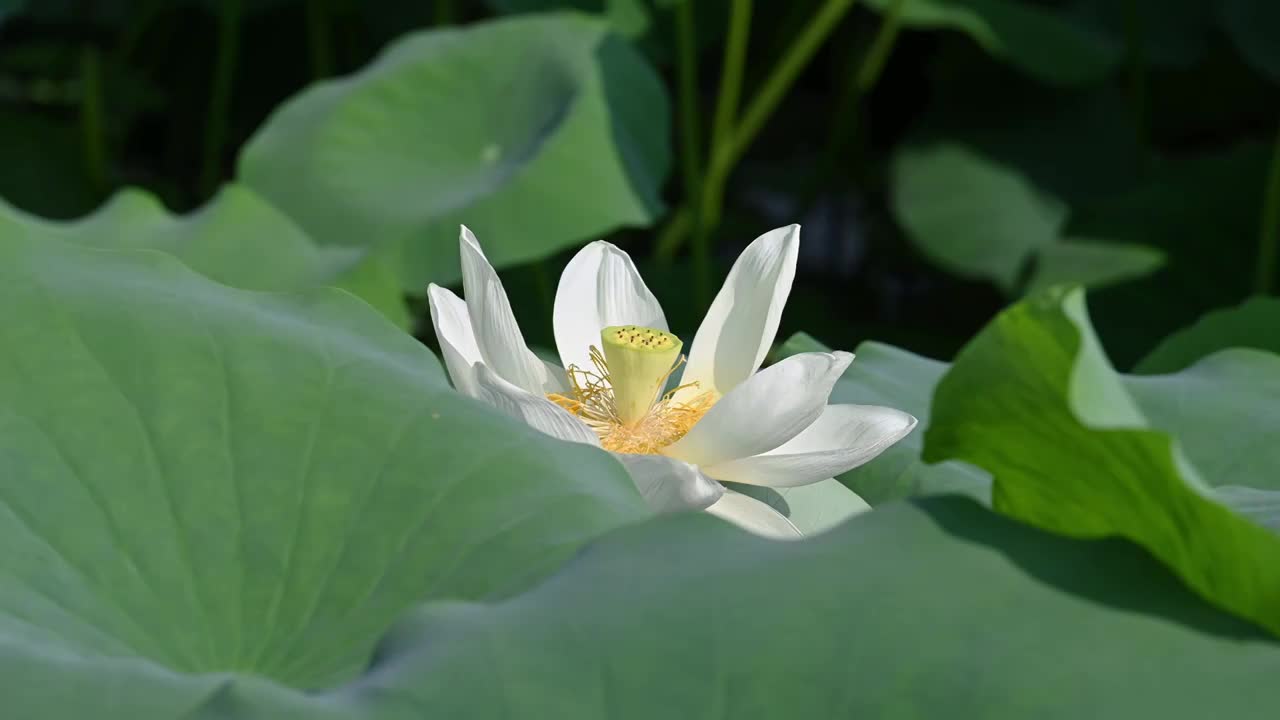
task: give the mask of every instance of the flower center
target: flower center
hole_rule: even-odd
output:
[[[605,449],[621,453],[654,454],[683,437],[717,400],[713,392],[681,394],[688,399],[677,402],[674,398],[676,392],[697,385],[685,386],[663,393],[667,381],[683,361],[680,351],[682,343],[674,334],[647,327],[629,325],[606,327],[601,333],[603,352],[594,346],[590,348],[593,370],[588,370],[572,365],[567,369],[570,391],[566,394],[552,394],[547,397],[578,417],[596,433]]]

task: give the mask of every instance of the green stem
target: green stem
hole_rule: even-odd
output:
[[[894,0],[883,15],[881,24],[856,77],[855,86],[860,96],[869,92],[877,83],[895,46],[901,24],[902,14],[906,4],[906,0]]]
[[[774,68],[760,90],[744,112],[741,122],[736,129],[727,162],[730,166],[736,162],[754,140],[780,102],[787,94],[795,80],[856,0],[826,0],[779,63]]]
[[[687,220],[685,226],[699,235],[712,232],[719,217],[723,185],[733,167],[754,140],[803,69],[856,0],[826,0],[772,70],[761,88],[747,107],[739,123],[729,135],[727,141],[712,147],[712,155],[704,181],[696,231]],[[656,254],[660,260],[671,260],[689,234],[677,231],[674,219],[656,248]],[[693,214],[688,208],[682,208],[676,216]]]
[[[721,81],[713,119],[712,134],[712,152],[731,144],[734,126],[740,103],[753,8],[753,0],[732,0],[729,21],[729,28],[721,71]]]
[[[673,259],[680,246],[693,230],[693,204],[685,204],[675,210],[660,233],[655,244],[655,257],[659,262],[668,263]]]
[[[848,84],[835,113],[830,135],[819,171],[811,174],[804,191],[800,193],[797,214],[802,216],[817,198],[823,188],[827,187],[861,130],[861,100],[873,90],[882,75],[899,35],[902,13],[907,0],[893,0],[886,9],[876,34]]]
[[[691,198],[696,194],[701,182],[702,171],[701,166],[700,118],[697,85],[698,76],[696,44],[692,6],[694,0],[684,0],[678,5],[676,17],[678,40],[678,78],[680,95],[683,190],[687,197]]]
[[[241,0],[222,0],[219,6],[219,27],[210,105],[204,133],[203,158],[200,186],[202,193],[207,195],[213,192],[221,176],[222,162],[227,133],[232,86],[239,47]]]
[[[320,80],[333,74],[333,47],[327,0],[306,0],[306,24],[313,80]]]
[[[689,198],[689,205],[698,209],[693,217],[693,254],[695,278],[695,297],[698,303],[705,306],[710,300],[713,281],[713,233],[719,222],[724,186],[730,168],[719,160],[725,157],[733,141],[734,127],[740,101],[753,7],[753,0],[732,0],[729,19],[729,28],[721,71],[721,80],[713,120],[711,144],[711,159],[707,173],[696,197]]]
[[[106,145],[104,137],[103,116],[103,94],[99,53],[95,47],[84,46],[81,56],[81,99],[80,116],[85,167],[86,172],[93,186],[101,192],[106,192],[108,185],[107,176]]]
[[[1271,294],[1277,269],[1277,261],[1280,257],[1280,179],[1280,133],[1278,131],[1264,195],[1260,225],[1259,246],[1256,274],[1256,289],[1259,294]]]

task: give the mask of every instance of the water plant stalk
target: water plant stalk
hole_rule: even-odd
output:
[[[217,45],[210,103],[205,127],[200,188],[205,195],[212,193],[220,179],[222,162],[228,129],[230,104],[235,70],[239,52],[241,0],[223,0],[219,5]]]
[[[697,82],[699,76],[693,8],[693,0],[683,0],[676,9],[677,42],[678,46],[677,68],[680,100],[680,115],[682,182],[686,193],[696,192],[701,183],[701,124]]]
[[[97,48],[86,45],[81,52],[81,90],[80,121],[86,173],[94,188],[102,193],[108,188],[105,132],[103,122],[103,93],[99,52]]]
[[[760,88],[742,113],[741,118],[719,142],[713,141],[708,164],[700,192],[694,201],[687,196],[684,203],[673,215],[654,250],[659,260],[670,261],[691,234],[709,238],[719,220],[724,186],[733,167],[750,146],[808,63],[856,0],[826,0],[791,44],[777,64],[773,67]],[[726,45],[726,60],[730,49]]]
[[[812,174],[803,191],[799,193],[795,214],[797,218],[807,212],[824,188],[828,187],[863,127],[861,108],[863,98],[873,90],[881,77],[896,44],[906,0],[893,0],[883,13],[881,23],[865,54],[859,61],[851,81],[847,83],[835,113],[826,149],[823,154],[819,171]]]
[[[697,194],[689,200],[690,206],[697,208],[693,217],[693,252],[696,298],[703,307],[710,301],[713,271],[712,266],[712,235],[718,223],[723,191],[729,167],[717,160],[725,155],[733,141],[735,121],[740,101],[753,8],[753,0],[732,0],[729,21],[729,28],[721,71],[721,80],[713,120],[711,142],[711,159],[708,171]]]

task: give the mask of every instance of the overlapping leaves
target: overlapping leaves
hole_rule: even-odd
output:
[[[1275,454],[1265,449],[1272,424],[1256,414],[1241,414],[1244,394],[1266,407],[1280,387],[1280,357],[1244,349],[1214,356],[1181,375],[1141,380],[1127,387],[1106,360],[1085,314],[1082,293],[1056,291],[1045,293],[1008,309],[965,348],[936,390],[924,457],[928,460],[963,459],[987,470],[994,476],[993,503],[1001,511],[1040,526],[1079,537],[1124,536],[1145,546],[1207,599],[1280,633],[1280,537],[1261,520],[1274,504]],[[1180,446],[1171,435],[1154,430],[1148,412],[1190,440]],[[1231,414],[1240,428],[1222,426]],[[1234,397],[1215,396],[1233,388]],[[1244,505],[1243,515],[1230,507]]]
[[[712,517],[690,515],[640,522],[648,515],[622,469],[601,451],[553,441],[492,414],[449,391],[432,356],[369,309],[339,292],[263,296],[217,285],[156,252],[85,249],[50,239],[0,238],[0,293],[11,312],[0,326],[0,536],[9,550],[0,561],[0,687],[15,717],[178,718],[631,717],[729,715],[751,717],[966,713],[1001,719],[1033,714],[1159,711],[1166,717],[1248,716],[1255,703],[1275,704],[1267,680],[1280,670],[1280,651],[1248,626],[1206,606],[1131,544],[1069,541],[1016,525],[962,499],[881,507],[808,542],[777,543],[754,539]],[[1042,662],[1045,642],[1056,648],[1052,665]]]
[[[873,506],[915,496],[958,493],[968,495],[982,502],[990,502],[990,477],[982,470],[960,462],[950,462],[928,465],[921,460],[924,432],[930,422],[932,395],[935,387],[950,365],[897,348],[868,340],[857,347],[854,361],[833,389],[830,402],[890,406],[909,412],[919,420],[919,428],[871,462],[844,474],[838,479]],[[831,350],[813,338],[802,333],[789,339],[781,349],[780,355]]]

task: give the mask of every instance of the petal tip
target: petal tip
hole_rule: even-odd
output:
[[[473,248],[477,251],[480,251],[479,243],[474,233],[465,225],[460,225],[460,231],[459,235],[460,245]]]
[[[428,286],[427,298],[430,307],[433,311],[438,304],[454,300],[463,301],[457,295],[447,288],[441,286],[431,282]]]

